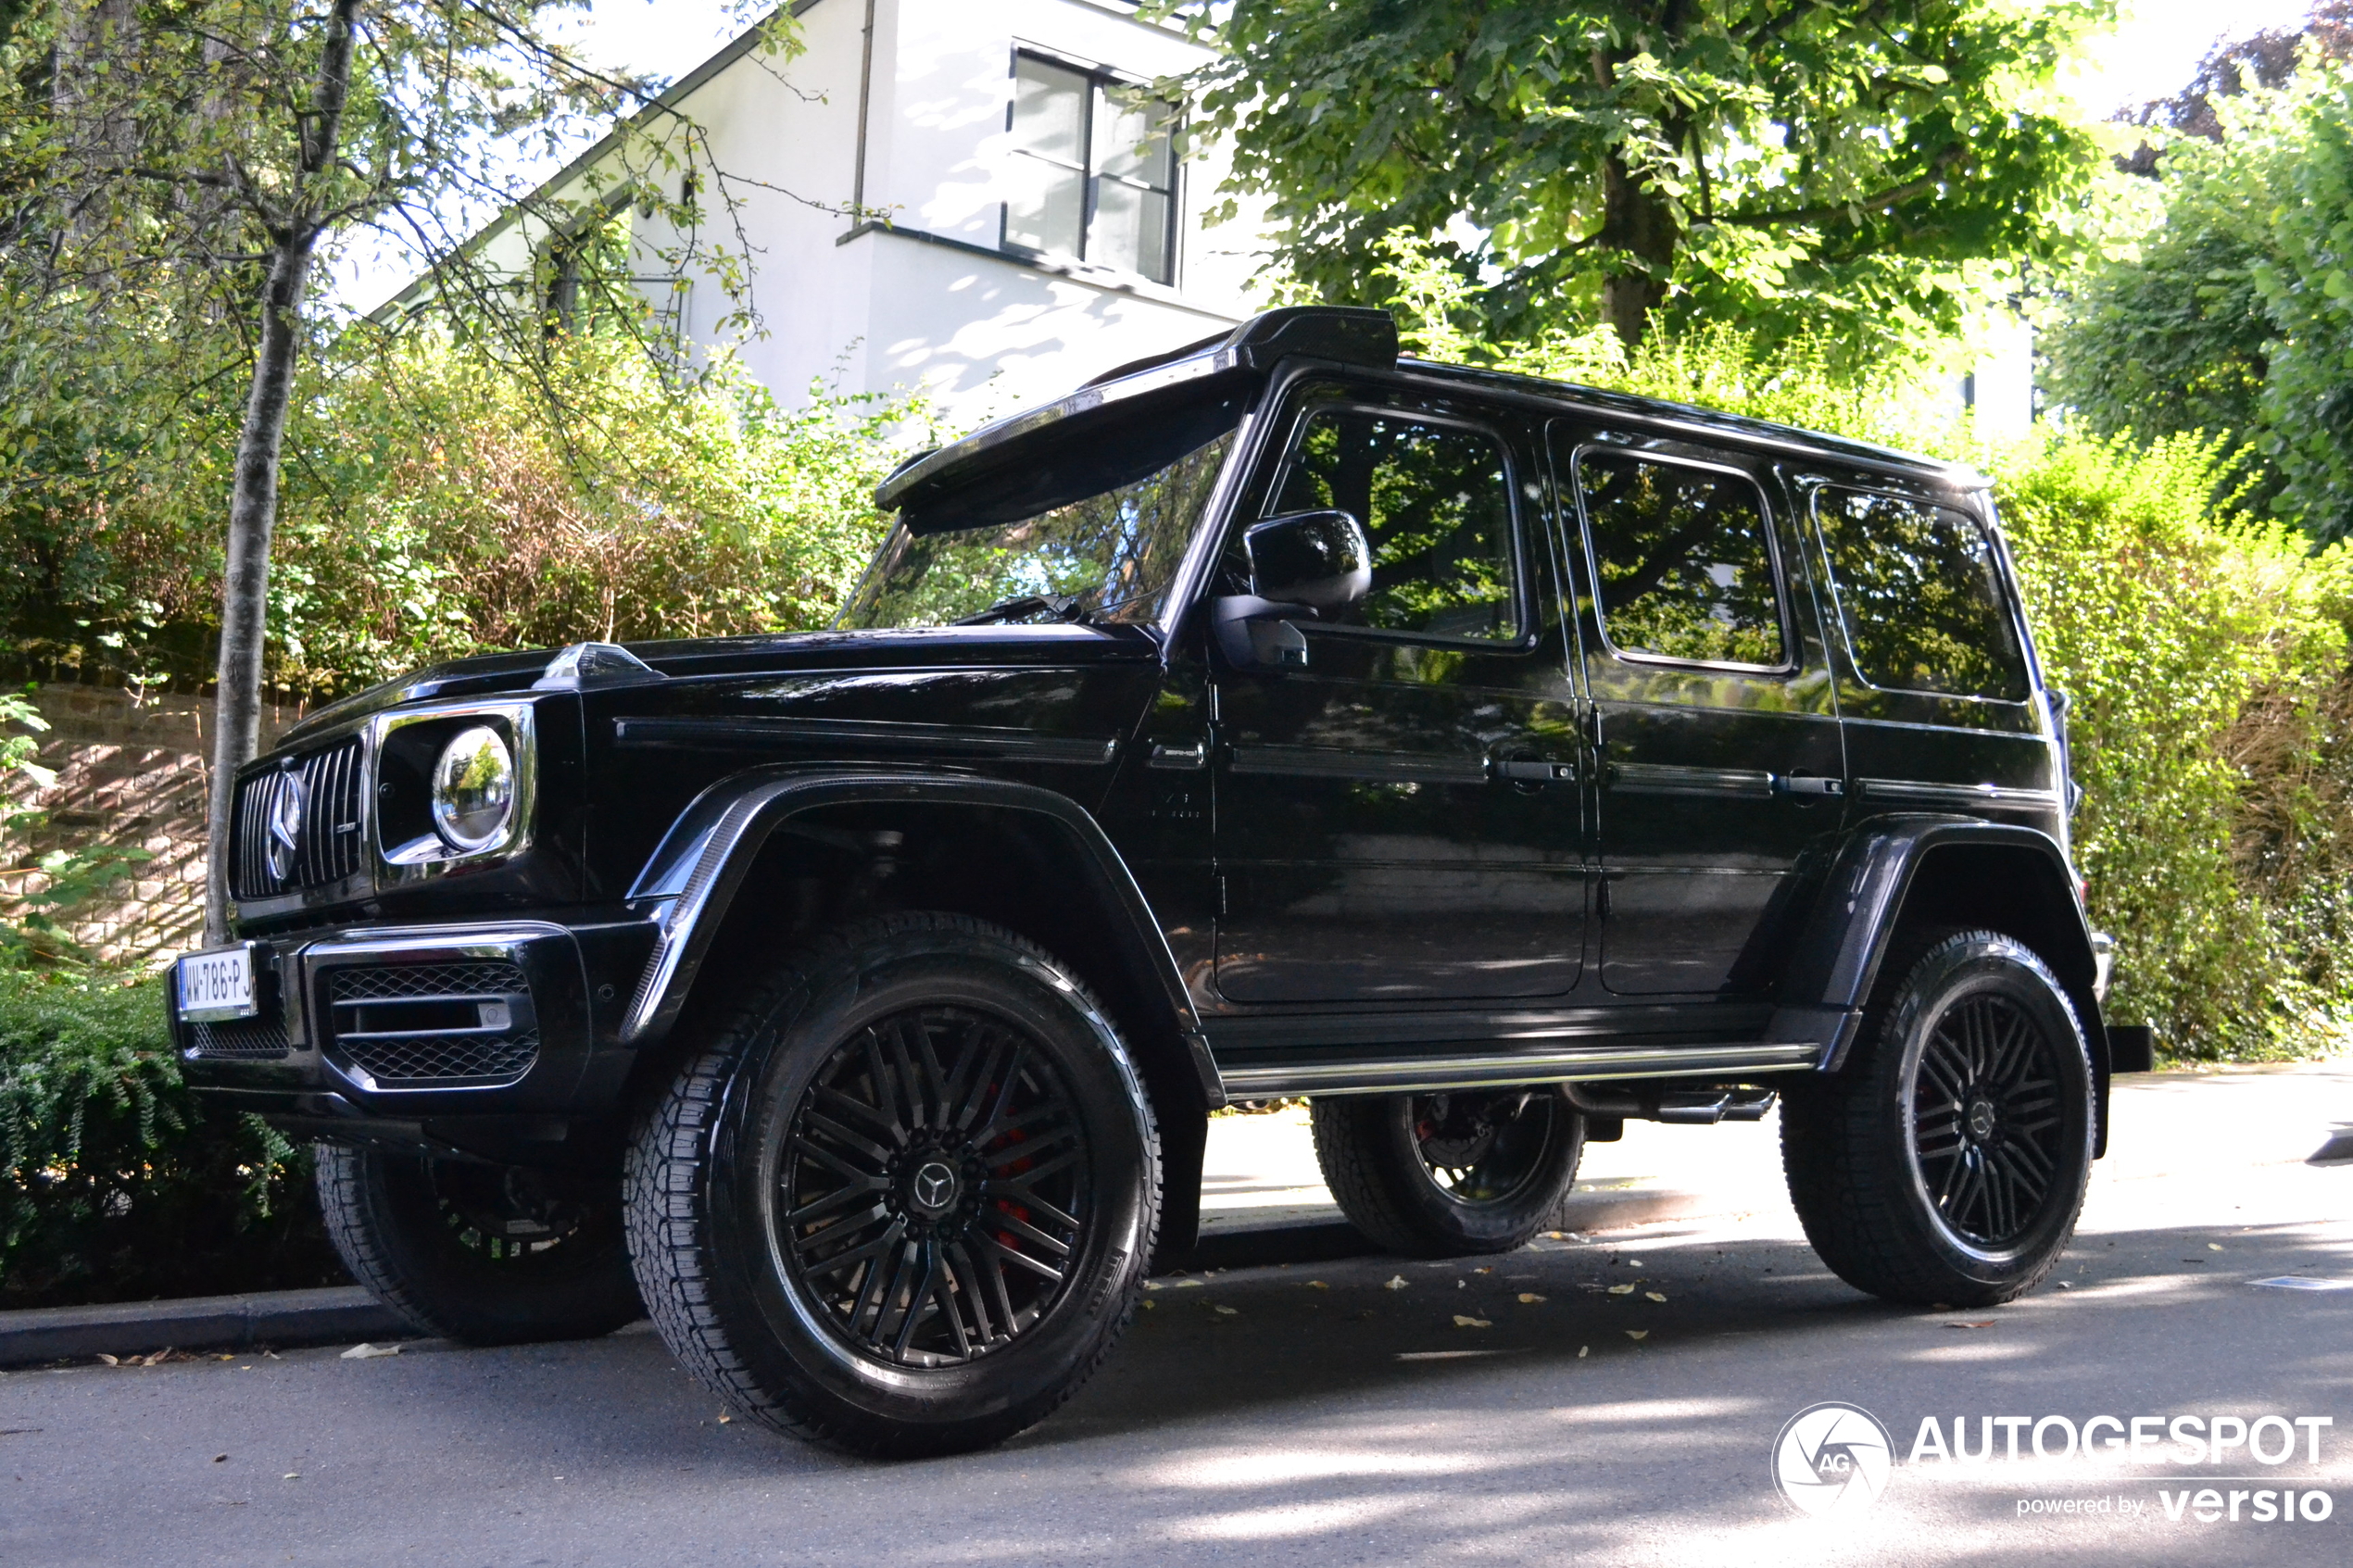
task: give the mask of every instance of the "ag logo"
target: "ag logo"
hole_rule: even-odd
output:
[[[1893,1443],[1886,1429],[1871,1413],[1848,1404],[1824,1401],[1803,1410],[1784,1424],[1771,1452],[1774,1481],[1782,1497],[1809,1515],[1855,1514],[1868,1508],[1883,1490],[1893,1467]]]

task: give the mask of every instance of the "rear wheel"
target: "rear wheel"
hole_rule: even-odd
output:
[[[601,1336],[642,1316],[623,1234],[618,1188],[612,1179],[320,1144],[315,1151],[318,1190],[328,1234],[353,1278],[426,1333],[480,1346]]]
[[[2088,1185],[2094,1134],[2094,1077],[2082,1027],[2061,986],[2036,955],[2010,936],[1974,930],[1939,937],[1884,985],[1867,1020],[1856,1056],[1838,1075],[1784,1098],[1781,1145],[1791,1194],[1813,1247],[1832,1270],[1856,1287],[1897,1302],[1981,1307],[2013,1299],[2043,1278],[2068,1245]]]
[[[1365,1236],[1394,1253],[1432,1258],[1507,1251],[1525,1243],[1548,1223],[1573,1182],[1583,1145],[1582,1119],[1556,1091],[1547,1087],[1403,1095],[1332,1097],[1313,1101],[1311,1122],[1319,1165],[1342,1211]]]
[[[792,1434],[880,1457],[950,1453],[999,1442],[1041,1419],[1075,1392],[1107,1355],[1131,1315],[1152,1245],[1158,1210],[1158,1148],[1150,1108],[1115,1028],[1070,973],[1026,940],[964,917],[909,913],[854,927],[781,964],[686,1066],[634,1141],[626,1178],[632,1252],[655,1325],[681,1361],[747,1414]]]

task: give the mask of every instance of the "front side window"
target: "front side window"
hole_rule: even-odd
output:
[[[1601,624],[1612,647],[1623,653],[1682,661],[1777,669],[1788,663],[1787,642],[1762,498],[1753,481],[1723,470],[1654,461],[1621,453],[1588,450],[1578,454],[1573,470],[1591,546]]]
[[[1815,495],[1815,513],[1823,533],[1847,647],[1863,680],[1883,690],[2023,700],[2027,694],[2026,668],[1989,538],[1977,521],[1957,510],[1887,494],[1825,486]]]
[[[922,627],[954,623],[1074,621],[1141,623],[1157,619],[1189,541],[1202,518],[1233,438],[1228,431],[1140,478],[1013,521],[915,534],[903,523],[890,531],[872,569],[836,624],[848,628]]]
[[[1503,445],[1489,433],[1390,413],[1327,408],[1304,420],[1265,512],[1267,516],[1335,508],[1359,519],[1373,550],[1373,585],[1353,623],[1379,630],[1451,638],[1508,639],[1517,634],[1510,481]]]
[[[1175,157],[1171,132],[1176,112],[1166,101],[1141,98],[1111,78],[1028,55],[1016,56],[1010,128],[1014,152],[1010,173],[1014,193],[1005,206],[1003,237],[1006,247],[1069,257],[1170,283],[1174,277]]]

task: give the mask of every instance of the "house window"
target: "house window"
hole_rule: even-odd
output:
[[[1139,98],[1114,79],[1028,55],[1018,55],[1010,124],[1014,148],[1012,198],[1005,204],[1003,239],[1005,248],[1067,257],[1168,283],[1174,277],[1175,162],[1171,136],[1176,107],[1164,101]]]

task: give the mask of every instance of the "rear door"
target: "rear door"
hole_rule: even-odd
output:
[[[1549,438],[1569,552],[1577,562],[1579,612],[1598,762],[1592,797],[1598,822],[1601,979],[1608,991],[1627,996],[1735,997],[1763,995],[1773,982],[1775,918],[1806,848],[1838,826],[1845,768],[1831,680],[1795,541],[1768,496],[1780,493],[1768,470],[1750,458],[1580,422],[1556,421]]]

